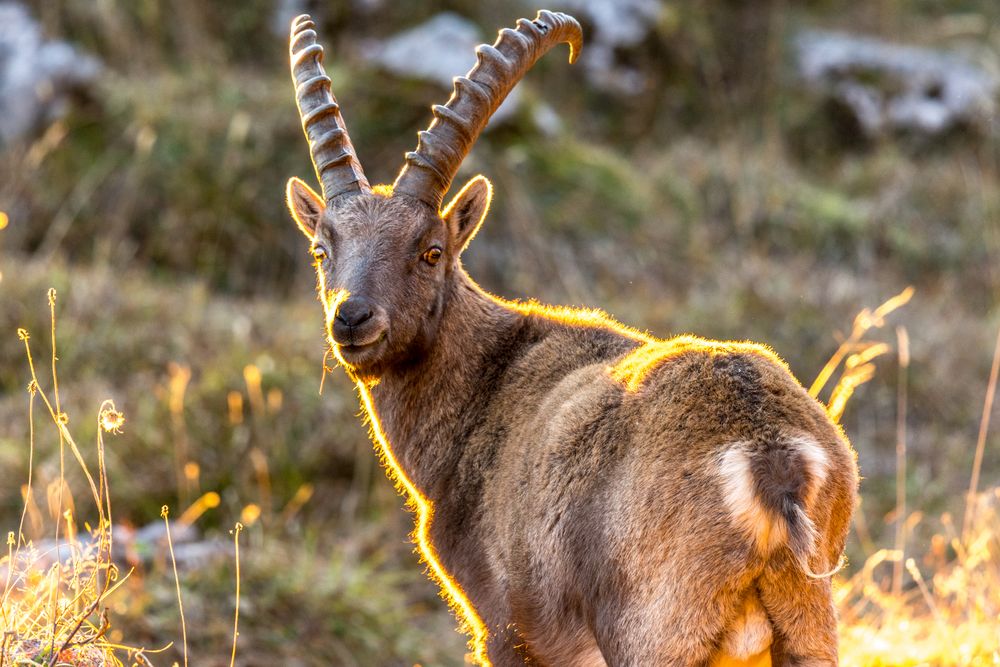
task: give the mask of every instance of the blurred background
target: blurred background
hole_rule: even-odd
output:
[[[46,290],[56,287],[61,397],[78,442],[92,442],[101,398],[113,398],[128,420],[107,451],[113,506],[125,543],[156,521],[165,503],[178,515],[194,504],[178,555],[192,658],[199,665],[228,664],[234,599],[230,528],[245,522],[239,665],[461,665],[465,643],[407,541],[411,519],[375,460],[350,382],[335,370],[319,395],[324,342],[306,243],[284,209],[283,186],[292,174],[315,181],[287,73],[287,26],[305,10],[316,16],[337,98],[370,180],[390,183],[455,76],[474,64],[473,47],[538,7],[518,1],[100,0],[4,0],[0,9],[0,519],[13,529],[21,513],[27,468],[27,362],[15,329],[27,328],[42,359],[50,342]],[[874,334],[896,349],[898,325],[909,333],[909,367],[901,373],[895,352],[879,358],[875,378],[857,391],[843,418],[864,475],[859,526],[848,547],[853,569],[894,538],[898,382],[907,381],[907,486],[910,508],[936,517],[964,506],[1000,315],[1000,6],[993,0],[754,0],[562,0],[547,7],[577,15],[587,35],[581,62],[569,67],[564,46],[539,62],[482,136],[455,183],[482,172],[495,183],[494,209],[463,262],[483,287],[501,296],[598,307],[660,336],[684,333],[769,343],[807,386],[850,331],[854,315],[913,285],[916,295]],[[137,570],[114,612],[114,636],[131,645],[155,647],[179,638],[173,583],[160,556],[137,554]],[[43,498],[58,474],[57,437],[50,427],[37,436],[30,528],[40,540],[51,523]],[[1000,484],[1000,435],[987,437],[980,489]],[[911,542],[920,553],[933,537],[916,516]],[[66,475],[86,519],[82,476]],[[154,660],[167,665],[179,656],[176,645]]]

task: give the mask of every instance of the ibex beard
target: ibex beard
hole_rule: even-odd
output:
[[[602,313],[501,300],[482,291],[461,267],[460,255],[483,223],[493,192],[483,176],[474,177],[445,207],[441,205],[460,164],[499,103],[538,58],[555,44],[569,42],[572,61],[582,45],[580,26],[566,15],[542,11],[478,50],[478,61],[444,106],[434,106],[434,121],[391,187],[368,185],[325,72],[313,22],[306,15],[293,21],[290,51],[298,105],[323,194],[292,178],[286,196],[294,219],[311,244],[329,340],[342,366],[355,381],[383,462],[417,514],[415,537],[420,553],[471,637],[472,659],[480,664],[602,667],[723,664],[836,665],[836,621],[829,578],[841,559],[858,483],[855,456],[841,431],[769,348],[751,343],[713,342],[691,336],[660,340],[616,322]]]

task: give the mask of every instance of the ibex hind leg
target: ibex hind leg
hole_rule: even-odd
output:
[[[697,627],[694,633],[680,632],[671,629],[671,623],[677,623],[676,619],[664,620],[662,616],[657,621],[647,620],[651,627],[655,623],[658,627],[626,637],[623,641],[614,641],[606,642],[602,649],[607,667],[635,667],[644,666],[669,667],[709,667],[717,638],[712,635],[713,631],[721,632],[721,628],[711,624],[709,628]]]
[[[807,576],[796,559],[777,555],[768,565],[758,581],[760,599],[773,625],[772,666],[777,667],[829,667],[838,665],[838,641],[836,617],[829,578],[815,579]]]
[[[739,612],[740,595],[732,582],[704,584],[714,578],[710,572],[701,571],[684,573],[673,572],[652,588],[629,596],[626,608],[612,618],[598,616],[595,629],[598,643],[608,667],[700,667],[709,665],[722,637]]]

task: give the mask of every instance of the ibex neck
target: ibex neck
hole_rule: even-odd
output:
[[[424,495],[434,498],[437,494],[435,490],[453,475],[461,455],[463,433],[475,425],[477,411],[484,408],[489,399],[483,385],[488,377],[494,377],[503,372],[505,361],[503,350],[509,348],[512,335],[527,326],[527,318],[485,295],[463,271],[459,270],[451,284],[439,328],[432,345],[421,357],[387,371],[371,392],[375,411],[395,457],[407,475]]]

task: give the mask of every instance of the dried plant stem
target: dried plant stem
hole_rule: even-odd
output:
[[[334,355],[332,346],[328,344],[322,360],[322,365],[321,380],[319,384],[318,394],[322,395],[325,382],[325,378],[328,373],[332,372],[333,369],[327,365],[327,359]]]
[[[905,327],[896,327],[898,366],[896,432],[896,468],[895,549],[900,555],[893,565],[892,594],[900,597],[902,590],[902,580],[904,568],[907,521],[906,512],[906,442],[907,396],[908,368],[910,359],[908,334]]]
[[[111,513],[102,437],[98,428],[98,464],[99,488],[68,429],[66,416],[62,413],[58,385],[55,305],[56,295],[54,288],[48,292],[51,328],[51,367],[53,390],[52,402],[40,387],[27,331],[19,328],[18,335],[24,344],[31,376],[29,410],[29,439],[30,443],[29,466],[29,482],[17,540],[18,548],[23,534],[24,514],[30,501],[34,446],[34,397],[39,395],[59,433],[59,490],[56,510],[55,543],[56,562],[50,584],[51,612],[52,619],[49,637],[49,667],[55,665],[61,653],[72,644],[75,637],[91,614],[98,609],[108,590],[113,572],[110,537]],[[57,651],[56,644],[60,624],[69,610],[75,610],[82,594],[78,594],[61,612],[59,606],[61,597],[57,593],[62,574],[60,519],[64,505],[64,494],[67,487],[65,479],[65,449],[68,444],[88,482],[99,513],[98,530],[100,537],[90,584],[95,585],[102,570],[102,557],[106,554],[107,561],[103,565],[105,576],[103,587],[86,609],[66,621],[72,628]],[[67,523],[67,536],[70,540],[71,554],[74,545],[69,516],[65,516]],[[3,598],[5,606],[10,588],[6,586]]]
[[[242,523],[236,522],[234,530],[235,564],[236,568],[236,592],[234,621],[233,638],[230,667],[234,667],[235,663],[237,641],[239,634],[238,630],[240,599],[240,566],[239,543],[239,537],[243,527]]]
[[[34,416],[34,406],[37,388],[33,380],[28,386],[29,398],[28,408],[29,422],[29,456],[27,482],[24,501],[18,529],[18,533],[15,537],[15,544],[13,552],[9,559],[7,579],[2,597],[0,601],[0,611],[2,611],[5,623],[7,622],[7,608],[6,604],[11,591],[11,577],[14,570],[14,564],[19,554],[23,538],[24,524],[29,504],[31,502],[35,439]]]
[[[906,568],[918,586],[924,600],[938,625],[947,626],[926,584],[922,575],[917,567],[913,558],[910,558],[905,561]]]
[[[186,630],[186,623],[184,614],[182,597],[179,578],[174,551],[173,547],[169,521],[169,508],[165,504],[161,509],[161,515],[165,524],[168,549],[170,554],[176,589],[181,624],[183,653],[183,659],[185,667],[188,667],[188,650]]]
[[[59,488],[58,503],[55,520],[55,529],[56,567],[61,574],[53,579],[54,587],[61,578],[62,562],[60,556],[60,525],[59,516],[63,512],[65,485],[65,441],[63,429],[59,428]],[[63,423],[65,419],[62,412],[58,385],[57,364],[56,326],[55,311],[56,291],[51,287],[48,292],[48,301],[50,309],[51,361],[51,371],[57,423]],[[53,590],[52,601],[53,609],[52,613],[53,617],[50,645],[50,667],[56,661],[55,640],[59,616],[58,611],[58,597]]]
[[[105,507],[97,485],[85,462],[79,449],[67,428],[65,417],[59,413],[44,391],[40,389],[37,379],[36,371],[30,349],[27,333],[23,332],[23,340],[34,386],[46,407],[60,434],[61,441],[69,445],[71,450],[79,464],[89,484],[91,492],[99,511],[99,517],[101,521],[107,523],[110,519],[104,514]]]
[[[892,297],[872,311],[866,308],[857,315],[853,323],[851,333],[841,344],[824,366],[808,390],[809,395],[817,398],[839,365],[858,345],[867,331],[873,327],[880,327],[884,325],[884,317],[909,302],[915,291],[912,286],[908,286],[898,294]]]
[[[0,616],[3,622],[3,641],[0,645],[0,667],[13,660],[19,664],[27,659],[32,665],[52,667],[69,662],[76,664],[98,664],[89,651],[101,651],[100,664],[122,664],[111,653],[120,650],[136,653],[135,663],[150,664],[139,649],[106,640],[110,625],[103,602],[129,578],[120,578],[111,556],[113,545],[110,488],[105,453],[104,432],[117,432],[124,419],[110,399],[102,402],[97,421],[97,480],[93,475],[68,428],[68,419],[62,411],[58,387],[55,309],[55,290],[49,290],[52,343],[51,368],[53,393],[47,394],[40,385],[27,330],[18,329],[17,334],[23,344],[31,375],[28,391],[29,440],[28,479],[18,529],[8,533],[8,570],[0,605]],[[31,579],[41,557],[35,550],[26,565],[15,573],[19,552],[29,542],[24,533],[26,520],[33,497],[33,473],[35,454],[35,400],[39,396],[59,434],[59,489],[51,492],[51,511],[56,512],[55,547],[55,561],[43,574]],[[66,450],[68,446],[88,483],[99,514],[96,528],[87,527],[95,538],[94,550],[84,555],[77,540],[75,519],[69,510],[63,511],[69,490],[66,480]],[[70,548],[70,561],[64,565],[61,546]],[[16,600],[12,615],[7,605],[12,596]],[[87,656],[79,655],[76,649],[86,647]],[[107,415],[117,418],[108,422]]]
[[[83,613],[79,614],[75,626],[67,636],[59,652],[51,656],[52,665],[58,654],[67,649],[85,622],[99,607],[108,594],[115,568],[112,562],[112,547],[111,512],[109,484],[105,462],[105,450],[100,419],[106,408],[114,409],[114,402],[105,399],[98,413],[97,436],[99,494],[98,505],[101,525],[98,534],[98,545],[94,570],[91,576],[94,581],[100,575],[102,554],[106,554],[105,574],[101,590]],[[108,627],[104,627],[97,637],[103,636]]]
[[[998,329],[991,370],[984,402],[969,488],[967,496],[963,522],[962,543],[968,544],[969,533],[973,519],[976,496],[992,409],[994,401],[1000,368],[1000,329]]]
[[[28,411],[29,431],[29,450],[27,480],[24,502],[18,528],[17,543],[17,548],[19,548],[23,540],[23,536],[24,524],[33,489],[33,475],[35,440],[34,407],[37,390],[36,386],[33,381],[28,387],[29,399]]]

